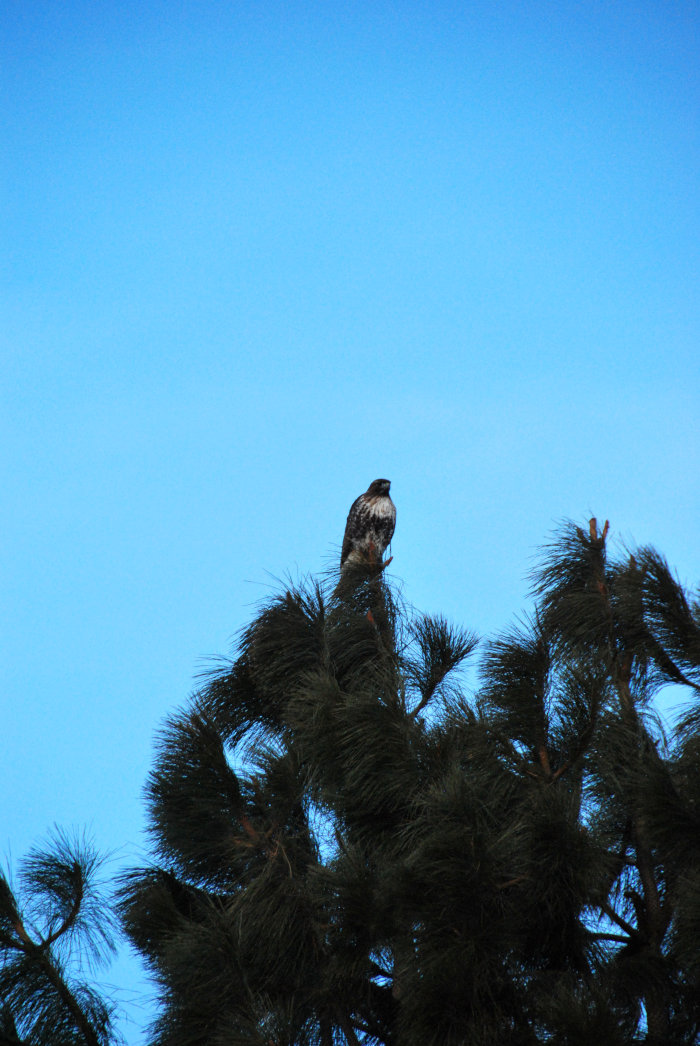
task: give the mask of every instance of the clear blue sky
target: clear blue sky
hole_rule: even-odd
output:
[[[338,552],[348,506],[375,476],[389,476],[398,510],[393,569],[411,602],[489,635],[527,606],[527,571],[557,519],[609,517],[616,539],[657,545],[689,584],[700,579],[700,375],[698,169],[699,4],[679,2],[242,2],[47,2],[8,0],[2,14],[2,372],[0,394],[3,751],[0,850],[18,857],[54,823],[88,827],[118,865],[143,859],[143,788],[158,724],[188,695],[205,658],[228,651],[230,638],[278,577],[323,571]],[[137,994],[145,990],[134,961],[125,959],[111,974],[127,1002],[129,1043],[145,1043]]]

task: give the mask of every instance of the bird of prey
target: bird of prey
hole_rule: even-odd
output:
[[[395,529],[396,513],[395,505],[389,495],[390,481],[386,479],[376,479],[371,483],[366,492],[360,495],[353,503],[348,514],[341,554],[341,569],[348,564],[371,563],[381,563],[383,554],[390,542]]]

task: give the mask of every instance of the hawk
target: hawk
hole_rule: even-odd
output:
[[[386,479],[376,479],[371,483],[366,492],[360,495],[352,504],[347,519],[341,554],[341,570],[346,563],[381,562],[383,554],[390,542],[395,529],[396,513],[395,505],[389,495],[390,481]]]

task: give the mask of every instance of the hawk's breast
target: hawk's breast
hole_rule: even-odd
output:
[[[396,512],[395,507],[391,499],[387,496],[371,496],[367,501],[371,515],[378,519],[395,519]]]

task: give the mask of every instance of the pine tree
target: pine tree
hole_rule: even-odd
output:
[[[94,972],[114,950],[113,921],[99,882],[100,860],[91,843],[56,830],[46,846],[34,848],[19,865],[16,890],[9,877],[0,872],[0,1046],[107,1046],[118,1039],[112,1022],[113,1008],[89,982]]]
[[[234,658],[218,666],[192,700],[165,725],[147,788],[155,864],[131,872],[123,883],[122,908],[127,933],[149,963],[161,991],[162,1011],[153,1035],[157,1046],[292,1046],[373,1043],[389,1046],[660,1044],[691,1045],[700,1035],[700,712],[691,709],[667,740],[654,712],[654,695],[671,684],[696,700],[700,689],[700,612],[659,554],[647,548],[613,559],[607,549],[608,530],[591,521],[587,532],[567,523],[547,550],[535,580],[536,610],[516,626],[481,647],[477,688],[472,693],[461,670],[477,649],[477,636],[407,607],[377,567],[345,574],[335,589],[315,581],[289,588],[268,601],[241,635]]]

